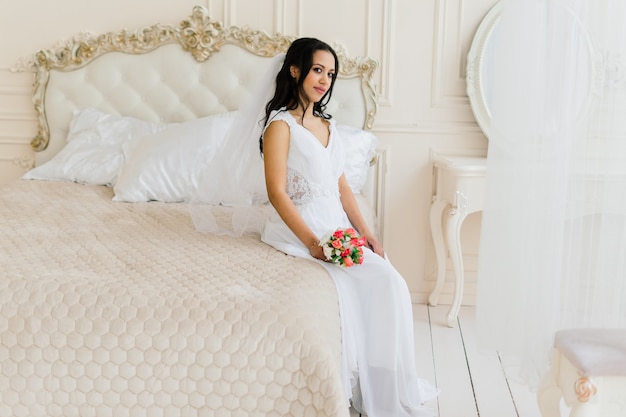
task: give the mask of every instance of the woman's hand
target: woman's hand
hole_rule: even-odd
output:
[[[309,249],[311,256],[317,259],[328,262],[328,260],[325,255],[322,246],[319,245],[319,241],[315,242],[309,246]]]
[[[367,246],[375,253],[384,258],[385,256],[384,250],[381,243],[373,236],[370,236],[364,235],[367,241]]]

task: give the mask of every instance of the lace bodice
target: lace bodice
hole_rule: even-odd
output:
[[[328,145],[324,147],[310,131],[298,124],[294,118],[286,111],[273,112],[270,119],[272,123],[281,120],[290,126],[290,141],[287,168],[286,191],[293,202],[298,206],[307,205],[319,196],[334,197],[339,197],[338,180],[342,172],[345,158],[340,143],[337,139],[334,119],[330,119],[330,137]]]

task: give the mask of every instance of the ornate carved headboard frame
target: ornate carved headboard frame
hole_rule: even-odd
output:
[[[83,68],[88,64],[108,53],[114,52],[126,54],[144,54],[168,44],[179,44],[183,50],[189,52],[198,63],[203,63],[222,49],[224,45],[236,45],[257,56],[270,57],[287,50],[294,37],[277,34],[271,36],[261,31],[238,26],[224,27],[221,22],[211,19],[206,8],[202,6],[195,6],[190,17],[177,26],[162,24],[157,24],[134,31],[125,30],[98,35],[82,34],[51,49],[36,51],[32,62],[26,63],[35,74],[33,99],[39,122],[38,133],[32,141],[33,150],[42,151],[48,147],[51,135],[46,98],[52,72],[68,72]],[[372,75],[378,65],[375,59],[358,57],[353,59],[348,58],[343,47],[333,44],[339,57],[340,67],[339,78],[360,80],[362,95],[358,100],[362,100],[364,108],[362,127],[367,129],[372,127],[377,108],[377,97],[372,81]],[[327,109],[341,122],[339,115],[346,106],[339,102],[334,105],[332,100]],[[336,96],[341,83],[336,86]],[[167,120],[170,122],[183,120]]]

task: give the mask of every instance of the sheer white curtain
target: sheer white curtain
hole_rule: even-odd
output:
[[[626,327],[626,0],[502,0],[501,16],[494,33],[492,104],[492,121],[488,155],[487,198],[483,214],[478,281],[477,317],[482,346],[497,349],[510,374],[535,387],[547,368],[555,331],[562,328],[585,327]]]

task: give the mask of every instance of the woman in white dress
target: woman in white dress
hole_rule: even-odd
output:
[[[411,301],[405,281],[386,258],[381,244],[365,222],[343,172],[343,167],[346,156],[337,136],[334,119],[323,111],[330,98],[338,70],[338,59],[333,49],[325,43],[313,38],[302,38],[293,42],[276,77],[276,89],[273,97],[266,105],[265,126],[260,144],[264,159],[265,180],[269,199],[275,211],[265,225],[262,235],[263,241],[288,254],[318,260],[328,271],[335,283],[339,295],[342,329],[344,386],[346,399],[355,408],[371,417],[433,416],[435,412],[423,404],[437,395],[436,389],[416,375]],[[347,268],[328,262],[319,241],[321,236],[340,227],[352,227],[367,239],[363,264]]]

